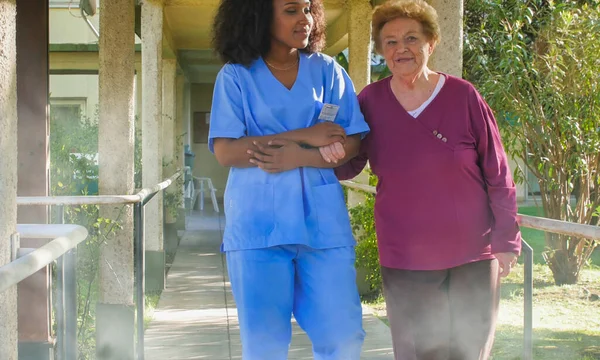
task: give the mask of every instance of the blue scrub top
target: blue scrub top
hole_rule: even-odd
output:
[[[317,249],[355,245],[342,189],[332,169],[306,167],[275,174],[268,173],[258,168],[231,168],[224,196],[224,206],[226,218],[223,251],[254,249],[293,244],[304,245]],[[309,127],[317,123],[319,114],[324,103],[339,105],[339,109],[335,122],[341,125],[348,135],[360,134],[364,137],[369,129],[360,110],[353,84],[344,69],[330,57],[319,53],[310,54],[300,53],[299,70],[295,84],[289,90],[274,77],[263,60],[259,58],[248,68],[238,64],[226,64],[219,73],[214,88],[209,136],[209,149],[214,152],[213,143],[214,138],[240,138],[246,136],[260,136],[277,134],[296,129]]]

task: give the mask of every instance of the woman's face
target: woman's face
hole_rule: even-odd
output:
[[[424,34],[422,25],[419,21],[408,18],[397,18],[386,23],[383,27],[380,34],[380,48],[385,59],[388,67],[393,74],[398,76],[407,77],[415,76],[422,72],[427,65],[429,57],[433,51],[434,47],[434,43]]]
[[[303,49],[308,46],[309,39],[313,26],[313,18],[310,12],[310,6],[311,4],[309,0],[273,0],[274,17],[271,32],[274,41],[289,48]],[[247,0],[251,2],[256,0]]]

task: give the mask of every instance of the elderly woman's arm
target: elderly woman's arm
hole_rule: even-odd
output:
[[[516,189],[509,169],[507,157],[502,144],[496,121],[490,108],[477,91],[473,88],[469,101],[473,127],[477,141],[477,150],[479,157],[479,165],[486,183],[489,200],[489,204],[493,214],[494,220],[491,231],[491,245],[493,254],[513,253],[519,255],[521,248],[521,234],[517,222],[517,212]]]
[[[353,178],[360,174],[365,167],[367,163],[368,159],[367,146],[366,148],[369,135],[362,141],[360,145],[360,149],[357,155],[346,162],[339,166],[334,169],[336,175],[339,180],[348,180]]]

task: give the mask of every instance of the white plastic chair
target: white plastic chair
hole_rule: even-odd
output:
[[[205,191],[209,191],[211,198],[213,206],[215,212],[219,212],[219,208],[218,203],[216,197],[216,193],[217,189],[214,188],[211,178],[205,177],[192,177],[199,182],[199,190],[195,190],[194,193],[192,203],[192,210],[194,205],[196,197],[200,195],[200,210],[204,210],[204,203]]]

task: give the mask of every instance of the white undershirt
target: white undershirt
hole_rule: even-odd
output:
[[[414,110],[408,111],[407,111],[411,116],[415,118],[419,116],[424,110],[433,100],[438,94],[445,83],[446,77],[442,74],[441,73],[437,84],[433,92],[429,98],[418,108]]]

